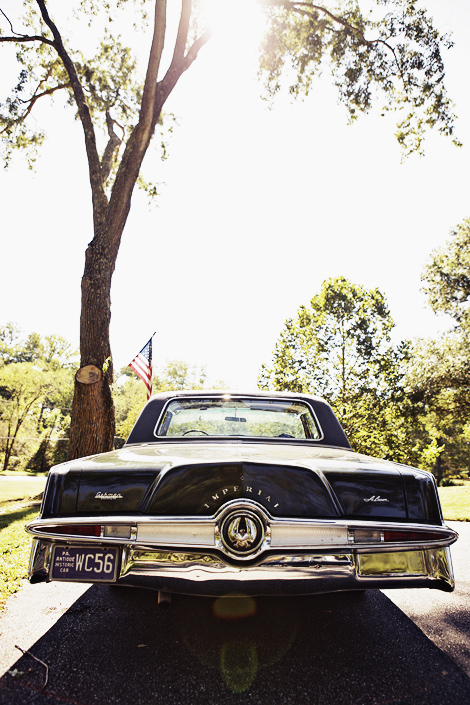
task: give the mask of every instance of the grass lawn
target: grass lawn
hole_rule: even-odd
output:
[[[461,486],[442,487],[438,488],[439,495],[445,520],[452,521],[470,521],[470,484]]]
[[[37,480],[25,477],[21,479],[15,479],[10,477],[0,479],[0,514],[4,513],[3,502],[15,500],[18,501],[27,501],[27,499],[35,497],[42,493],[44,489],[46,481],[46,477]]]
[[[20,588],[22,579],[26,577],[31,542],[31,538],[24,530],[24,525],[38,514],[40,503],[39,495],[44,489],[45,481],[26,479],[9,479],[0,479],[0,609],[2,609],[9,596]]]

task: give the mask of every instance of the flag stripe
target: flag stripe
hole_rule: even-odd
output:
[[[153,389],[152,376],[153,378],[152,365],[152,338],[151,338],[144,347],[128,365],[144,383],[147,389],[147,400],[149,399],[152,393]]]

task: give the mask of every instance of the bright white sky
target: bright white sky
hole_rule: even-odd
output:
[[[164,164],[153,154],[145,162],[145,178],[164,183],[156,207],[149,207],[145,195],[136,192],[113,279],[111,340],[116,369],[130,361],[154,331],[154,365],[176,358],[207,365],[209,377],[239,388],[254,388],[261,363],[268,363],[283,323],[316,293],[325,278],[341,275],[367,287],[377,287],[385,294],[396,325],[396,338],[434,335],[448,327],[445,321],[426,309],[419,276],[432,250],[446,243],[451,228],[470,215],[469,194],[470,152],[470,108],[468,89],[470,6],[467,0],[426,0],[440,31],[451,31],[456,45],[446,56],[448,90],[459,114],[458,135],[465,145],[459,150],[448,139],[435,135],[427,139],[425,158],[414,156],[401,165],[392,123],[377,110],[350,126],[325,73],[305,102],[290,103],[286,95],[278,98],[271,111],[259,97],[261,88],[256,79],[256,33],[246,29],[246,18],[230,23],[231,33],[213,38],[178,85],[166,107],[179,121],[169,144],[169,158]],[[63,115],[67,130],[53,119],[46,148],[33,175],[20,161],[0,176],[2,237],[0,290],[1,322],[16,321],[25,332],[58,333],[78,345],[81,276],[86,245],[92,238],[90,197],[81,129],[70,112]],[[51,119],[46,110],[37,119]]]

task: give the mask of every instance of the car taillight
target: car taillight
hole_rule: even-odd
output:
[[[441,540],[445,538],[441,533],[433,532],[425,532],[394,530],[384,530],[384,542],[399,542],[430,541]]]
[[[62,534],[75,536],[94,537],[100,537],[101,533],[101,525],[67,524],[67,525],[35,527],[35,530],[41,532],[49,534]]]
[[[361,543],[365,544],[370,543],[380,543],[382,540],[382,531],[378,530],[362,529],[354,529],[351,533],[350,531],[354,543]]]
[[[103,536],[109,538],[125,538],[127,539],[131,538],[132,532],[132,525],[117,525],[104,525],[103,530]]]
[[[350,541],[357,544],[383,543],[398,543],[432,541],[438,541],[446,538],[442,533],[427,531],[399,530],[384,530],[362,529],[355,529],[349,531]]]

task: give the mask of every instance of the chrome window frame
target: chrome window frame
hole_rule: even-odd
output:
[[[208,441],[219,440],[242,439],[248,441],[255,441],[299,443],[321,443],[325,438],[324,433],[314,409],[308,401],[294,397],[291,399],[282,399],[275,396],[258,398],[260,402],[267,401],[303,404],[311,414],[319,434],[319,438],[282,438],[266,436],[252,436],[234,435],[206,436],[198,437],[192,436],[184,441],[190,440],[193,441],[198,440]],[[189,395],[174,396],[166,401],[153,429],[153,437],[159,440],[181,441],[185,436],[162,436],[157,434],[157,429],[163,419],[169,405],[175,401],[197,399],[222,399],[227,395],[221,394],[209,394],[199,397],[193,397]],[[237,394],[230,394],[230,399],[239,400],[258,400],[256,396]]]

